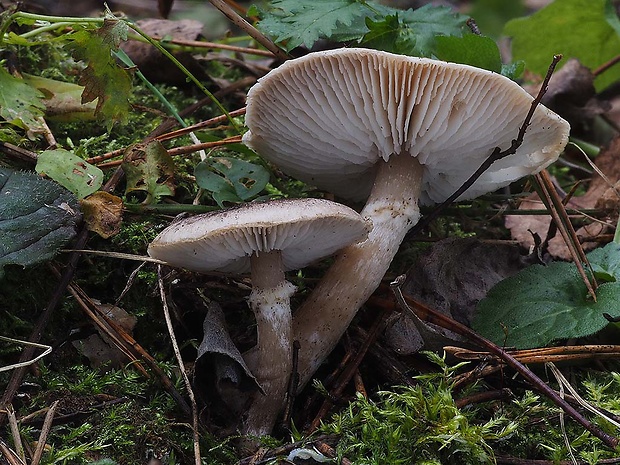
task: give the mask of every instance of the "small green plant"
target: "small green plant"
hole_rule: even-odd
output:
[[[616,317],[620,315],[617,303],[620,298],[620,245],[616,243],[611,243],[592,252],[588,256],[599,285],[596,291],[596,302],[589,295],[587,289],[574,264],[562,262],[555,262],[547,266],[533,265],[494,286],[478,305],[472,325],[476,331],[500,345],[506,345],[520,348],[543,347],[556,340],[589,336],[599,331],[609,324],[609,319],[605,315]]]
[[[455,464],[475,464],[494,463],[494,456],[489,441],[505,438],[515,431],[516,424],[500,417],[478,424],[472,422],[473,413],[460,410],[456,405],[452,395],[452,376],[463,364],[448,366],[442,358],[435,354],[428,354],[429,358],[439,366],[438,372],[416,377],[419,384],[415,387],[400,388],[393,392],[380,392],[378,401],[372,401],[359,396],[342,413],[336,414],[331,422],[323,426],[323,431],[340,435],[341,439],[338,448],[338,454],[347,458],[357,464],[389,465],[418,463]]]

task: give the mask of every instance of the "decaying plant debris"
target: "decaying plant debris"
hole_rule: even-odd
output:
[[[98,5],[73,19],[57,5],[3,4],[0,19],[0,263],[1,336],[13,338],[2,350],[2,365],[17,364],[0,374],[3,393],[0,403],[0,463],[207,463],[211,464],[290,463],[565,463],[616,463],[618,442],[618,311],[614,304],[620,296],[620,238],[614,235],[618,214],[618,102],[620,23],[612,1],[557,0],[544,7],[518,1],[504,32],[512,38],[512,58],[485,33],[484,14],[479,24],[466,13],[492,7],[484,2],[416,2],[416,8],[402,10],[375,2],[276,0],[247,9],[231,1],[212,0],[210,5],[158,1],[160,16],[190,11],[191,20],[155,19],[155,6],[110,4],[111,12]],[[192,224],[188,216],[283,198],[325,198],[364,212],[360,194],[349,201],[342,175],[332,173],[327,185],[267,152],[283,143],[287,155],[301,147],[311,159],[333,140],[316,134],[316,127],[341,125],[347,103],[325,116],[321,109],[338,86],[359,96],[362,88],[338,78],[369,74],[367,68],[330,63],[325,73],[308,53],[334,48],[349,49],[321,54],[346,57],[373,55],[361,49],[381,49],[384,57],[409,55],[460,63],[515,87],[525,102],[512,132],[485,144],[491,157],[473,167],[451,188],[422,196],[422,205],[384,256],[387,273],[358,262],[359,269],[373,270],[371,281],[362,281],[354,271],[338,272],[341,300],[332,303],[320,282],[342,259],[328,259],[285,274],[292,287],[293,337],[283,338],[287,383],[277,380],[282,409],[270,437],[241,436],[250,404],[264,393],[256,373],[257,320],[247,306],[253,285],[267,277],[191,272],[192,266],[146,258],[147,247],[179,215],[178,224]],[[554,127],[537,116],[544,105],[558,113],[558,153],[543,149],[550,160],[497,183],[505,189],[452,205],[481,176],[488,175],[528,143],[527,137]],[[307,351],[313,330],[295,328],[295,310],[301,308],[307,325],[320,313],[304,303],[325,300],[340,310],[357,284],[369,282],[352,323],[311,363]],[[274,86],[286,99],[266,94],[261,111],[245,103],[267,88],[265,75],[294,74],[295,84]],[[502,118],[502,108],[488,106],[476,90],[474,103],[452,102],[446,118],[480,105],[487,125]],[[387,95],[378,77],[373,84],[381,95],[368,104],[357,100],[353,133],[359,136],[361,115]],[[385,159],[391,155],[378,149],[387,140],[393,147],[406,131],[378,126],[387,138],[366,144]],[[246,237],[263,253],[270,250],[269,225],[260,224]],[[485,329],[478,318],[502,304],[500,321]],[[306,100],[320,102],[308,110],[293,97],[302,81]],[[280,117],[276,142],[263,142],[275,126],[258,127]],[[335,83],[307,84],[337,68]],[[309,63],[316,76],[302,77],[294,63]],[[560,302],[557,319],[536,313]],[[568,140],[564,118],[572,124],[571,139],[558,161],[551,165]],[[553,21],[560,13],[572,29],[569,34]],[[338,136],[338,143],[361,144],[358,137]],[[545,167],[539,174],[506,186],[508,182]],[[254,432],[271,431],[272,417]],[[434,202],[450,199],[440,210],[430,205]],[[205,26],[205,11],[218,25]],[[355,259],[356,245],[343,250]],[[521,350],[509,347],[514,334]],[[549,40],[539,39],[543,23]],[[511,79],[530,90],[530,98]],[[515,320],[529,331],[514,330]]]

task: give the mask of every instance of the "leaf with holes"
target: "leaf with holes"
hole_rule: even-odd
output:
[[[605,327],[609,323],[604,314],[614,317],[620,316],[620,245],[613,243],[589,253],[588,257],[597,275],[606,277],[605,282],[599,285],[596,291],[597,301],[592,300],[574,264],[562,262],[556,262],[547,266],[533,265],[494,286],[483,300],[479,302],[472,325],[476,331],[500,345],[513,346],[519,348],[543,347],[557,340],[590,336]]]
[[[35,170],[39,173],[47,176],[75,194],[80,199],[85,197],[97,191],[102,186],[104,175],[102,170],[70,152],[62,149],[48,150],[41,153],[38,158]]]
[[[150,204],[156,202],[163,196],[170,196],[174,195],[176,185],[174,180],[175,166],[174,161],[160,142],[155,141],[144,144],[137,144],[131,147],[126,153],[123,160],[122,167],[126,175],[126,193],[142,192],[146,194],[143,204]]]
[[[19,172],[0,167],[0,279],[3,275],[5,266],[9,264],[28,266],[51,259],[75,234],[76,226],[80,219],[79,205],[74,195],[54,182],[44,179],[33,173]]]
[[[195,173],[197,184],[202,188],[212,193],[213,199],[222,207],[224,202],[230,202],[237,203],[251,199],[260,193],[265,187],[269,180],[269,172],[261,166],[240,159],[225,157],[208,158],[196,166]]]

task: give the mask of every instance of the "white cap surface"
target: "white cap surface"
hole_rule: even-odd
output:
[[[351,48],[312,53],[298,59],[288,61],[259,80],[248,93],[246,123],[250,130],[244,136],[245,143],[291,176],[346,198],[363,199],[368,195],[374,178],[374,165],[380,159],[387,160],[391,155],[403,153],[416,157],[424,167],[423,190],[420,201],[427,204],[441,202],[454,192],[498,146],[503,150],[509,148],[530,108],[532,97],[516,83],[499,74],[469,66],[372,50]],[[526,175],[539,171],[557,159],[568,139],[569,124],[544,106],[538,105],[518,152],[494,163],[460,199],[472,198],[506,185]]]
[[[216,271],[228,273],[245,273],[250,271],[250,254],[268,252],[281,249],[283,266],[286,270],[299,269],[320,258],[325,257],[352,243],[364,240],[371,226],[357,212],[341,204],[321,199],[291,199],[243,204],[239,207],[185,218],[173,223],[159,234],[149,246],[148,253],[151,257],[165,261],[171,265],[199,272]]]

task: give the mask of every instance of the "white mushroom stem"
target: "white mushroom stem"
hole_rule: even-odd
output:
[[[378,287],[407,232],[420,218],[418,199],[421,191],[423,169],[417,159],[407,154],[401,154],[379,164],[372,191],[360,215],[372,219],[373,227],[366,241],[343,249],[318,285],[295,313],[293,321],[293,339],[300,342],[298,365],[300,376],[300,389],[306,383],[340,340],[358,310]]]
[[[264,391],[257,393],[244,418],[242,433],[260,436],[270,433],[280,410],[292,369],[291,322],[290,297],[295,291],[295,286],[285,280],[280,250],[255,253],[251,256],[251,269],[252,291],[248,300],[256,318],[257,328],[256,364],[253,373]]]

